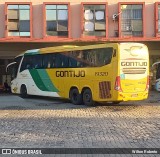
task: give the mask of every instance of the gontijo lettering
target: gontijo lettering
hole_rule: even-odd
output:
[[[121,62],[121,66],[147,66],[147,62]]]
[[[85,77],[85,72],[86,71],[82,70],[77,71],[71,70],[67,71],[56,71],[56,77]]]

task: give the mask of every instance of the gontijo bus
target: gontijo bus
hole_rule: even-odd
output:
[[[69,98],[73,104],[79,104],[92,105],[96,102],[111,102],[118,103],[123,101],[140,100],[146,99],[148,97],[149,81],[148,82],[149,68],[148,49],[144,44],[136,43],[107,43],[103,44],[98,44],[83,46],[68,45],[29,50],[15,58],[13,63],[9,64],[7,67],[12,73],[11,89],[13,93],[17,93],[24,97],[28,95],[34,95],[56,97]]]

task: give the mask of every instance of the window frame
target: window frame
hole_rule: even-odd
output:
[[[44,2],[43,5],[43,38],[51,39],[55,39],[59,38],[62,39],[62,38],[66,39],[71,38],[71,23],[70,25],[71,21],[71,16],[70,18],[71,13],[70,2]],[[67,5],[68,7],[68,31],[67,29],[68,33],[68,36],[47,36],[46,27],[47,29],[46,20],[46,5]]]
[[[32,38],[33,36],[33,13],[32,15],[33,11],[32,6],[32,2],[5,2],[5,37],[8,38]],[[30,36],[8,36],[8,32],[9,32],[7,28],[8,24],[8,5],[29,5],[30,7]]]
[[[145,2],[119,2],[118,5],[118,15],[119,13],[118,19],[119,23],[118,24],[118,28],[119,38],[126,38],[124,37],[131,38],[129,37],[134,38],[144,38],[146,34],[146,24],[145,20],[146,22],[145,11]],[[142,36],[132,36],[134,35],[130,36],[122,36],[121,27],[121,5],[142,5],[142,25],[143,23],[142,30]]]
[[[108,38],[108,3],[106,2],[81,2],[81,38],[85,38],[88,39],[86,38],[90,39],[101,38],[102,39],[103,38],[107,39],[105,38]],[[85,36],[83,35],[84,29],[84,5],[105,5],[105,14],[106,28],[106,32],[105,30],[106,35],[104,37],[102,36],[103,37],[99,36]]]
[[[160,4],[160,2],[155,2],[155,35],[156,37],[160,37],[160,32],[158,32],[158,7]]]

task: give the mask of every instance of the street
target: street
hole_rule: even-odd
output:
[[[99,104],[95,107],[89,107],[82,105],[78,105],[76,106],[70,103],[66,100],[60,100],[51,98],[33,97],[25,99],[18,97],[20,96],[3,94],[0,97],[0,144],[1,148],[160,148],[160,105],[159,103],[160,97],[158,92],[152,92],[148,100],[136,102],[126,102],[115,106],[112,104],[104,104],[106,105]],[[149,155],[153,157],[157,155]]]

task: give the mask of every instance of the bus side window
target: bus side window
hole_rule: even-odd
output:
[[[32,56],[24,56],[20,70],[20,72],[21,72],[27,69],[32,69]]]
[[[76,59],[69,57],[69,67],[74,68],[78,67],[77,66],[77,62]]]
[[[42,63],[43,61],[42,66],[44,69],[51,68],[55,68],[56,66],[56,54],[52,53],[54,54],[45,54],[44,53],[43,58]]]
[[[68,52],[68,57],[69,61],[68,65],[69,64],[68,66],[71,68],[76,68],[77,66],[76,52],[77,51],[72,51]]]
[[[55,68],[56,60],[56,54],[50,54],[48,60],[48,66],[50,66],[50,68]]]
[[[63,69],[64,68],[68,68],[69,64],[69,58],[67,54],[68,53],[63,53],[65,54],[61,54],[62,64]]]
[[[55,64],[56,68],[67,68],[69,65],[69,60],[68,56],[63,54],[57,53],[56,55],[56,59]]]
[[[43,56],[42,67],[45,69],[50,68],[49,59],[50,54],[44,54]]]
[[[32,57],[32,64],[33,62],[32,68],[34,69],[38,69],[42,68],[42,55],[36,55]]]
[[[106,51],[104,54],[104,65],[110,64],[112,57],[113,52],[113,48],[106,48],[105,52]]]
[[[56,55],[55,67],[57,68],[61,68],[62,66],[62,62],[61,55],[59,54]]]
[[[80,67],[85,67],[87,64],[84,58],[84,51],[82,50],[78,51],[74,51],[70,52],[69,65],[69,67],[79,68]]]

